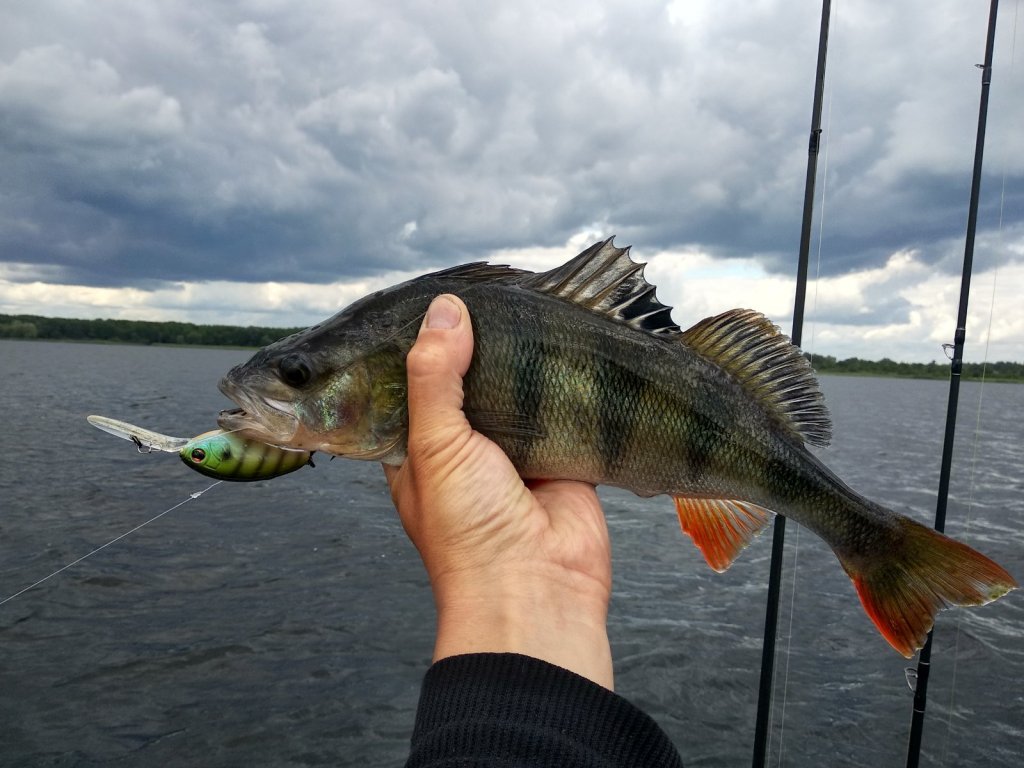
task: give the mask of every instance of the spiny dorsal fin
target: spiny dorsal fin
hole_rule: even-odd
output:
[[[677,334],[680,329],[671,319],[671,308],[659,302],[655,295],[655,289],[643,277],[644,264],[632,261],[629,257],[629,248],[620,249],[613,244],[613,237],[590,247],[565,264],[546,272],[528,276],[519,282],[521,286],[560,297],[637,329],[661,336]]]
[[[777,415],[794,436],[819,446],[827,445],[831,436],[831,422],[809,362],[781,331],[760,313],[746,309],[734,309],[714,317],[706,318],[681,334],[686,344],[733,375],[746,390]]]

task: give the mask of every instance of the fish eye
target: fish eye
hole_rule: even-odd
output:
[[[286,383],[294,387],[301,387],[307,384],[313,375],[310,366],[302,356],[296,355],[288,355],[281,360],[279,364],[279,371],[282,378]]]
[[[195,463],[202,463],[206,457],[206,453],[204,449],[200,448],[195,448],[191,451],[190,456],[191,460]]]

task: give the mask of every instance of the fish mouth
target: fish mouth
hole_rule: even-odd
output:
[[[286,445],[293,438],[299,427],[299,418],[292,403],[254,393],[225,377],[218,386],[223,393],[240,407],[221,411],[218,417],[218,425],[226,431],[239,433],[245,437],[278,445]]]

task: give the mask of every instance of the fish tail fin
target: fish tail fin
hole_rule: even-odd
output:
[[[845,558],[837,552],[841,563],[853,581],[864,609],[884,637],[898,651],[909,659],[924,643],[939,609],[948,607],[980,605],[996,600],[1019,585],[1005,569],[972,548],[908,518],[900,518],[897,522],[900,528],[899,542],[890,556],[882,558]]]

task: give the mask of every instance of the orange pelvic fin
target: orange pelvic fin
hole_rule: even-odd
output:
[[[767,526],[773,515],[771,511],[751,503],[733,500],[674,497],[677,511],[682,530],[690,536],[701,551],[710,566],[717,572],[724,572],[751,540]]]
[[[884,637],[895,649],[908,658],[922,647],[940,609],[953,606],[981,605],[997,599],[1018,586],[1012,576],[999,565],[971,548],[913,520],[899,519],[902,537],[894,552],[876,562],[854,564],[840,556],[840,561],[854,582],[863,607]]]

